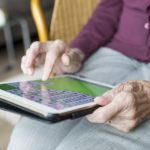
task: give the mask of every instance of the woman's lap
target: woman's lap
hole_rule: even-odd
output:
[[[128,150],[128,144],[131,148],[136,149],[135,147],[138,143],[142,146],[147,144],[146,138],[150,139],[150,135],[145,131],[150,130],[150,125],[149,127],[146,121],[146,128],[142,128],[144,124],[139,128],[130,134],[124,134],[108,126],[101,124],[90,124],[84,117],[80,122],[79,120],[67,121],[62,122],[57,124],[51,125],[25,118],[23,118],[18,124],[15,129],[12,135],[11,141],[9,145],[9,150],[18,150],[22,149],[23,150],[39,150],[43,149],[48,150],[52,149],[54,150],[56,146],[58,150],[63,149],[68,150],[66,149],[72,150],[76,148],[84,150],[85,149],[93,149],[102,148],[103,150],[107,149],[107,150],[115,148],[116,149],[123,149],[124,145]],[[97,52],[85,62],[84,68],[76,75],[81,75],[94,80],[107,83],[107,84],[111,84],[115,85],[123,81],[134,79],[145,79],[150,80],[150,70],[148,65],[138,62],[108,48],[101,48],[101,50]],[[148,135],[143,139],[142,135]],[[144,144],[142,145],[142,140]],[[131,138],[133,135],[133,139]],[[143,148],[146,149],[146,147]]]
[[[144,123],[139,127],[130,133],[124,133],[107,125],[103,124],[93,124],[89,122],[84,118],[68,133],[68,134],[58,146],[55,150],[74,150],[78,149],[85,150],[149,150],[150,146],[150,141],[149,143],[150,135],[150,131],[149,133],[150,127],[150,121]]]
[[[11,138],[11,141],[8,148],[10,150],[54,150],[57,146],[65,137],[72,128],[78,123],[80,119],[72,120],[74,121],[69,120],[59,123],[54,124],[56,125],[45,123],[35,120],[24,117],[23,116],[15,128],[13,132],[13,134]]]

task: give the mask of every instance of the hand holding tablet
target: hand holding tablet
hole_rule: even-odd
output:
[[[110,89],[112,87],[107,85],[102,84],[75,76],[66,75],[60,76],[55,77],[47,80],[52,73],[58,74],[69,73],[73,73],[77,71],[81,68],[84,58],[84,54],[78,49],[72,49],[68,48],[64,42],[60,40],[44,42],[34,42],[27,51],[25,56],[23,56],[22,60],[21,67],[24,73],[31,75],[34,73],[35,67],[37,65],[41,65],[44,67],[42,80],[19,82],[15,83],[1,84],[0,87],[0,94],[1,102],[10,106],[9,111],[11,106],[13,107],[13,110],[18,110],[15,112],[19,113],[23,112],[24,115],[27,114],[36,118],[40,118],[46,120],[50,122],[57,122],[62,120],[80,117],[88,114],[93,112],[98,106],[94,101],[94,97],[101,95]]]
[[[52,78],[47,81],[36,80],[34,81],[29,81],[12,83],[2,84],[0,86],[0,97],[2,102],[6,103],[11,105],[35,116],[46,120],[50,122],[55,122],[67,119],[76,118],[90,113],[98,107],[100,107],[94,102],[94,98],[99,95],[101,95],[113,87],[106,85],[102,84],[75,76],[63,75],[64,76],[60,76]]]

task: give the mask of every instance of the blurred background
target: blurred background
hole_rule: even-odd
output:
[[[20,65],[21,57],[24,55],[25,51],[29,46],[31,42],[38,40],[38,36],[37,32],[33,18],[31,14],[30,5],[30,0],[0,0],[0,82],[4,82],[20,80],[24,77],[21,72]],[[19,120],[20,116],[4,111],[0,110],[0,150],[6,150],[7,148],[8,141],[9,141],[12,130],[18,120]],[[43,0],[45,1],[41,1],[41,5],[44,12],[44,14],[46,21],[46,25],[48,29],[50,25],[51,16],[53,8],[54,2],[53,0]]]
[[[20,73],[20,58],[24,55],[25,49],[27,49],[32,41],[38,40],[38,37],[35,25],[33,18],[31,14],[30,5],[30,0],[0,0],[0,81],[6,80],[6,79],[16,75],[16,74]],[[45,0],[40,2],[44,11],[44,15],[46,19],[46,23],[47,27],[48,28],[50,24],[51,16],[53,8],[54,1],[52,0]]]

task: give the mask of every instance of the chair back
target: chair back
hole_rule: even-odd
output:
[[[75,37],[79,32],[81,29],[87,22],[92,13],[96,6],[98,2],[98,0],[55,0],[55,4],[53,12],[51,24],[50,29],[50,37],[52,40],[59,39],[63,39],[66,43],[70,43]]]
[[[87,23],[88,20],[95,8],[97,4],[100,0],[55,0],[54,6],[51,23],[50,28],[50,33],[48,33],[48,29],[46,28],[46,24],[42,9],[41,10],[40,1],[38,0],[31,0],[31,9],[32,13],[36,26],[40,41],[45,41],[49,39],[50,40],[61,39],[65,41],[65,42],[69,44],[75,37],[79,32],[83,26]]]

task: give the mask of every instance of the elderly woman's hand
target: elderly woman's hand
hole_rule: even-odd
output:
[[[47,80],[52,73],[56,74],[71,73],[77,72],[82,66],[82,61],[83,61],[85,56],[84,55],[82,51],[76,48],[70,48],[61,40],[56,40],[54,41],[40,42],[36,42],[32,43],[30,47],[26,52],[25,56],[22,57],[21,67],[22,71],[26,74],[32,75],[34,73],[35,67],[36,66],[43,66],[43,75],[42,79],[45,80]]]
[[[131,131],[133,129],[141,123],[146,120],[150,118],[150,82],[148,81],[129,81],[118,86],[104,95],[105,96],[95,98],[96,103],[103,106],[93,112],[93,114],[87,116],[87,117],[90,122],[97,123],[105,123],[110,125],[122,131],[127,132]]]

